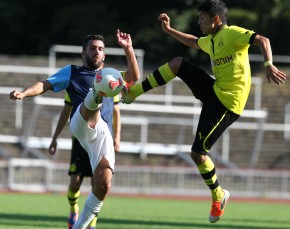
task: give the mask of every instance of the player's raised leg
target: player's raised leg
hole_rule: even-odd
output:
[[[167,63],[161,66],[156,70],[150,74],[149,75],[145,80],[140,83],[134,85],[128,84],[123,87],[122,92],[122,99],[123,103],[127,103],[128,104],[132,103],[135,99],[136,98],[146,92],[152,89],[163,85],[175,78],[177,72],[182,61],[182,58],[178,57],[176,57]]]
[[[78,108],[71,120],[71,124],[70,125],[72,134],[76,137],[89,155],[90,162],[93,173],[93,188],[86,201],[83,209],[76,223],[73,227],[73,229],[85,229],[94,218],[97,217],[103,205],[104,200],[110,189],[112,176],[114,170],[115,158],[113,139],[107,124],[105,122],[100,116],[100,110],[102,99],[102,95],[94,88],[87,95],[83,103]]]

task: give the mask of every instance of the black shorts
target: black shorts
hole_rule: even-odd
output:
[[[202,109],[200,115],[198,126],[196,131],[196,135],[191,149],[194,152],[202,154],[207,154],[215,143],[226,129],[235,121],[241,116],[232,112],[225,107],[220,101],[216,95],[214,91],[213,87],[215,80],[207,73],[202,69],[195,65],[183,60],[178,73],[177,76],[182,79],[192,92],[194,96],[202,102]]]
[[[71,175],[78,175],[88,177],[92,177],[92,171],[89,157],[87,153],[83,148],[79,142],[76,138],[73,138],[72,140],[72,144],[71,157],[70,166],[68,174]]]

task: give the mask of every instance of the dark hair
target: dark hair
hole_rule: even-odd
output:
[[[223,23],[223,24],[227,24],[228,10],[226,5],[223,1],[219,0],[206,0],[202,2],[201,3],[198,7],[198,11],[200,11],[209,14],[210,17],[212,17],[216,15],[218,15]]]
[[[87,35],[83,42],[82,49],[83,47],[83,51],[87,48],[88,42],[91,40],[99,40],[103,42],[105,44],[103,35]]]

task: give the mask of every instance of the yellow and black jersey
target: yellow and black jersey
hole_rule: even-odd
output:
[[[199,38],[197,42],[198,46],[204,51],[210,55],[212,67],[212,70],[216,80],[214,84],[214,91],[219,99],[226,108],[235,113],[240,115],[244,108],[249,94],[251,83],[251,74],[248,53],[248,49],[251,43],[252,44],[256,34],[250,30],[235,26],[229,26],[225,25],[215,34]]]

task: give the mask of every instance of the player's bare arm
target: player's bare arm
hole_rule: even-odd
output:
[[[51,85],[46,79],[45,81],[41,81],[36,83],[29,87],[24,90],[25,91],[20,92],[16,90],[12,91],[10,94],[10,99],[15,100],[20,99],[20,100],[26,97],[30,97],[39,95],[46,92],[47,91],[51,89]]]
[[[165,13],[163,13],[159,15],[158,19],[161,23],[161,26],[164,31],[169,34],[182,43],[190,47],[197,49],[199,49],[198,45],[197,44],[198,37],[195,36],[191,34],[184,33],[175,29],[171,27],[170,22],[170,17]]]
[[[126,56],[128,66],[128,70],[126,71],[126,75],[125,80],[128,82],[134,82],[138,80],[140,76],[139,67],[137,61],[132,44],[131,35],[123,32],[121,32],[118,28],[116,34],[117,39],[117,43],[124,49]]]
[[[49,146],[48,151],[50,155],[54,155],[56,153],[57,147],[57,139],[60,134],[65,126],[69,118],[72,108],[72,106],[68,104],[65,104],[61,112],[56,128],[52,138],[52,140]]]
[[[274,82],[278,85],[279,85],[285,82],[286,78],[286,74],[278,69],[277,67],[273,65],[272,60],[272,51],[269,39],[260,35],[256,35],[254,42],[254,46],[255,45],[259,46],[259,48],[264,58],[264,60],[266,64],[265,66],[266,70],[266,76],[269,82],[273,81]]]
[[[121,130],[121,118],[120,109],[118,104],[114,104],[113,111],[113,130],[114,134],[113,137],[115,153],[118,153],[120,149]]]

